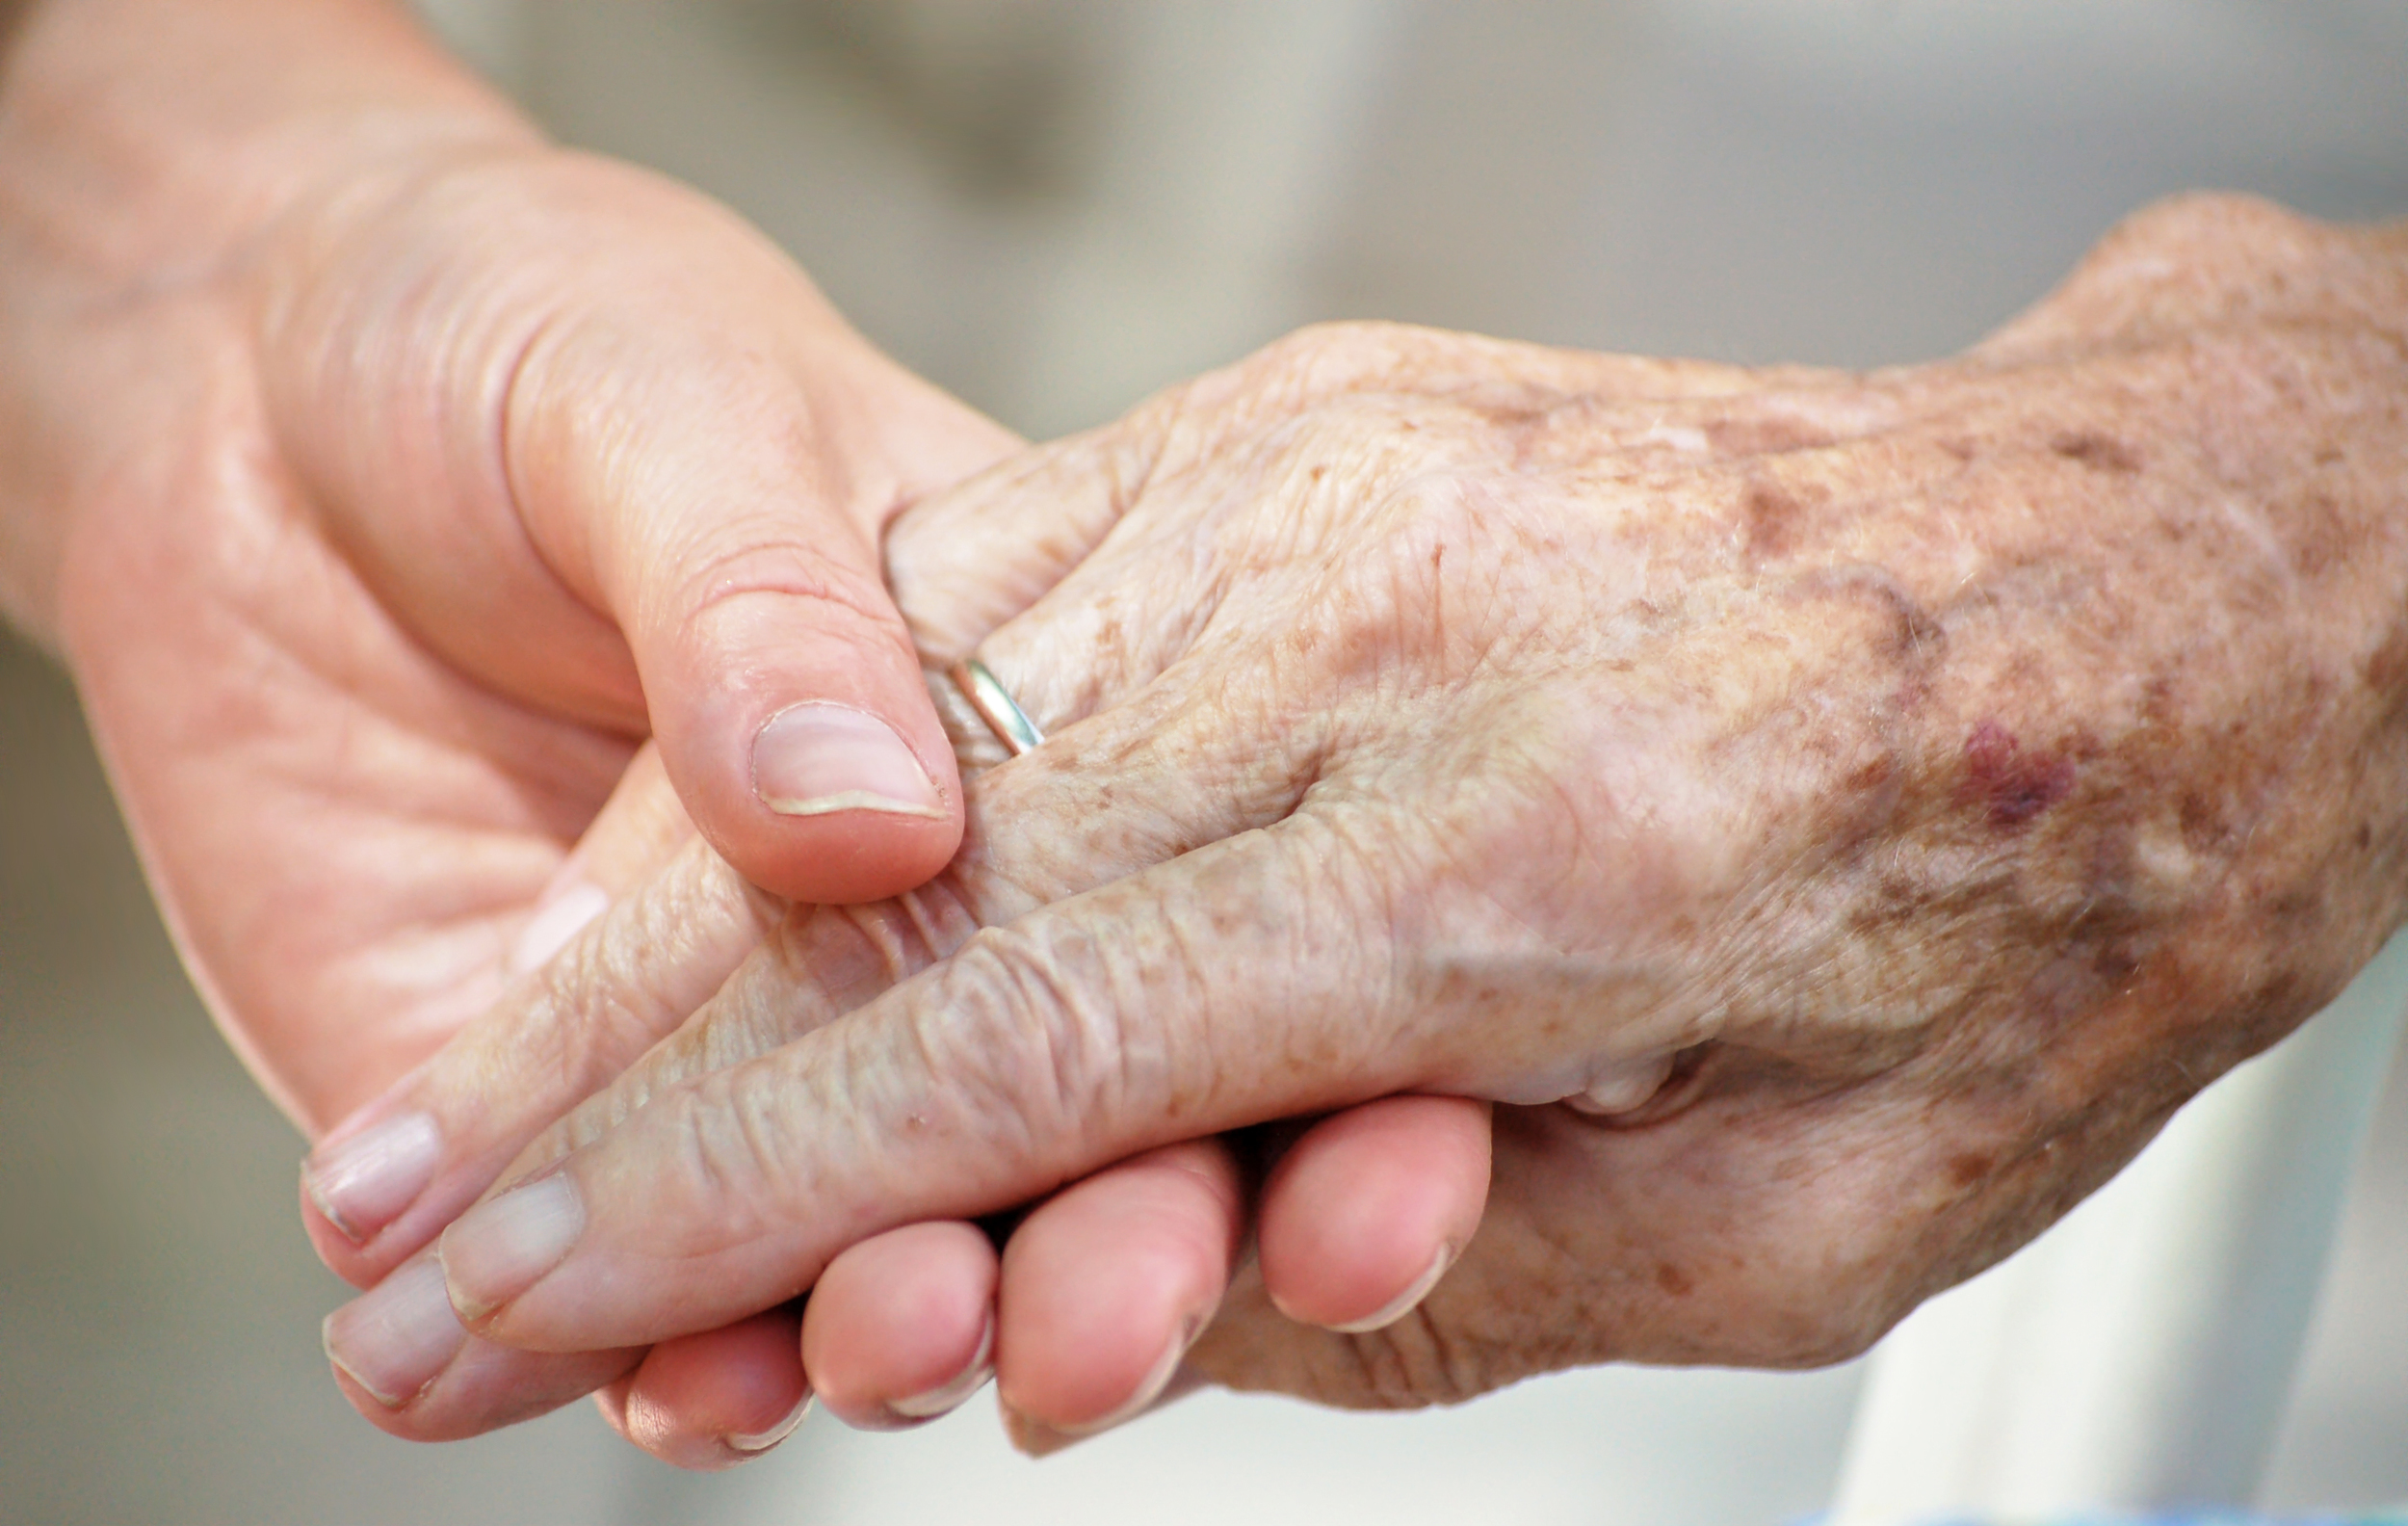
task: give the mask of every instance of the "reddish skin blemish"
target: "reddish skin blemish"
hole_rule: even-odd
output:
[[[2019,829],[2071,793],[2077,772],[2071,759],[2045,752],[2026,752],[2013,733],[1993,720],[1984,720],[1976,725],[1964,748],[1967,796],[1984,806],[1991,826],[2002,830]]]

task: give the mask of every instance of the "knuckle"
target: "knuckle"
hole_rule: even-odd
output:
[[[1409,356],[1426,343],[1426,331],[1392,323],[1350,321],[1311,326],[1287,337],[1271,355],[1275,374],[1286,378],[1296,391],[1307,397],[1338,395],[1368,387],[1393,384],[1406,369]]]
[[[2154,326],[2248,310],[2290,293],[2323,286],[2350,264],[2348,234],[2252,195],[2195,191],[2163,198],[2129,215],[2094,247],[2061,287],[2059,301],[2090,305],[2125,324]],[[2283,279],[2269,287],[2267,270],[2281,271]],[[2167,278],[2169,262],[2182,268],[2180,279]]]
[[[701,1243],[685,1249],[695,1252],[755,1237],[782,1219],[792,1200],[808,1189],[798,1188],[794,1118],[824,1116],[825,1099],[815,1100],[796,1087],[785,1066],[745,1066],[696,1078],[654,1098],[645,1112],[665,1111],[673,1146],[664,1154],[670,1166],[667,1183],[684,1208],[678,1220]],[[672,1244],[661,1249],[674,1254],[680,1248]]]
[[[710,688],[753,684],[768,666],[806,661],[814,670],[880,674],[918,671],[908,628],[875,576],[829,561],[797,545],[756,543],[705,552],[682,569],[644,572],[620,606],[648,689],[707,681]],[[650,671],[660,664],[702,664],[706,671],[665,675]]]
[[[690,533],[699,543],[667,544],[662,565],[667,571],[654,596],[677,609],[676,618],[691,628],[718,619],[740,601],[767,595],[820,605],[836,618],[835,630],[869,628],[881,640],[904,638],[900,615],[869,570],[798,542],[791,523],[742,521],[699,527]]]
[[[1512,598],[1488,528],[1479,522],[1480,510],[1453,480],[1416,472],[1404,464],[1366,460],[1361,465],[1369,489],[1359,504],[1335,586],[1343,594],[1318,603],[1301,621],[1332,660],[1386,666],[1434,664],[1453,671],[1491,649],[1512,624],[1527,620],[1533,600]]]
[[[2240,192],[2193,191],[2169,195],[2144,206],[2128,218],[2119,232],[2149,238],[2184,236],[2287,242],[2311,234],[2319,225],[2268,199]]]
[[[620,946],[599,940],[581,940],[553,961],[542,974],[543,987],[531,1027],[557,1094],[577,1098],[603,1090],[656,1029],[641,1004],[641,971],[629,967],[634,962]]]
[[[1341,321],[1310,325],[1288,333],[1225,370],[1201,379],[1187,394],[1193,403],[1234,400],[1242,415],[1276,417],[1320,401],[1374,387],[1397,384],[1411,375],[1416,359],[1441,341],[1434,331],[1400,324],[1374,321]]]
[[[1112,1120],[1126,1116],[1131,1090],[1129,1050],[1117,1015],[1092,993],[1087,952],[1067,938],[1009,927],[980,931],[951,958],[944,1001],[928,1008],[919,1039],[932,1076],[940,1077],[957,1105],[969,1110],[1003,1148],[1035,1165],[1047,1162],[1077,1135],[1110,1128]]]
[[[1355,1386],[1369,1408],[1406,1408],[1459,1403],[1489,1391],[1505,1380],[1491,1376],[1491,1366],[1480,1347],[1453,1331],[1424,1304],[1381,1329],[1342,1337],[1355,1369]]]
[[[882,902],[813,908],[782,926],[771,943],[772,953],[791,984],[825,990],[841,1007],[856,1004],[907,980],[957,951],[976,934],[984,922],[980,898],[957,863],[923,885]]]
[[[1333,320],[1306,325],[1272,342],[1263,353],[1264,357],[1287,369],[1333,377],[1360,371],[1367,366],[1391,367],[1401,355],[1426,343],[1431,331],[1414,326],[1382,320]]]

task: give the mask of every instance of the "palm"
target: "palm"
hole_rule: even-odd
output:
[[[89,554],[74,618],[142,639],[82,644],[75,656],[89,712],[170,925],[214,1013],[263,1083],[305,1126],[319,1130],[365,1100],[489,1002],[505,979],[509,951],[532,906],[624,766],[634,742],[496,697],[429,652],[401,628],[318,532],[319,507],[298,493],[256,419],[191,446],[143,496],[142,531]]]

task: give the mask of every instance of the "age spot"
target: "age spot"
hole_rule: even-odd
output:
[[[1801,537],[1801,522],[1805,516],[1805,509],[1794,497],[1774,487],[1759,485],[1748,489],[1743,504],[1745,522],[1745,551],[1751,560],[1778,558],[1794,551]]]
[[[2051,450],[2058,456],[2094,469],[2124,474],[2137,472],[2142,464],[2140,458],[2129,445],[2105,435],[2092,433],[2059,434],[2051,441]]]
[[[2046,752],[2027,752],[2013,733],[1992,719],[1978,722],[1964,746],[1967,774],[1964,791],[1971,801],[1983,806],[1991,826],[2002,830],[2019,829],[2072,792],[2077,771],[2071,759]]]

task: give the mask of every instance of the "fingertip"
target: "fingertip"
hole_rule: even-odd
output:
[[[592,1396],[596,1410],[606,1424],[624,1440],[636,1445],[636,1440],[629,1428],[627,1413],[628,1400],[634,1384],[636,1373],[632,1371],[596,1389]]]
[[[384,1263],[369,1254],[383,1230],[419,1199],[447,1160],[441,1126],[431,1112],[404,1104],[366,1107],[316,1144],[300,1170],[303,1224],[327,1266],[361,1287],[382,1274]]]
[[[1368,1313],[1348,1317],[1327,1314],[1311,1318],[1272,1294],[1272,1303],[1287,1317],[1299,1323],[1316,1324],[1341,1334],[1360,1334],[1381,1329],[1409,1314],[1433,1290],[1461,1251],[1461,1243],[1452,1239],[1439,1240],[1423,1270],[1384,1303]]]
[[[1206,1386],[1209,1380],[1193,1368],[1182,1363],[1175,1368],[1167,1381],[1154,1391],[1140,1390],[1124,1414],[1112,1415],[1099,1422],[1070,1429],[1060,1429],[1020,1411],[1008,1401],[999,1397],[998,1408],[1009,1445],[1033,1460],[1042,1460],[1099,1435],[1118,1426],[1166,1407]]]
[[[998,1375],[1006,1407],[1038,1432],[1086,1436],[1123,1423],[1161,1400],[1186,1353],[1217,1308],[1237,1255],[1243,1224],[1234,1166],[1217,1141],[1165,1147],[1108,1169],[1063,1191],[1024,1220],[1005,1251],[999,1301]]]
[[[876,543],[847,513],[788,482],[791,498],[771,490],[772,508],[677,528],[645,514],[627,544],[617,545],[611,597],[628,633],[663,764],[700,831],[747,880],[776,894],[813,903],[855,903],[901,893],[935,874],[958,847],[962,812],[958,774],[907,626],[885,585]]]
[[[355,1289],[365,1290],[375,1282],[379,1270],[363,1255],[359,1240],[330,1220],[314,1194],[304,1166],[299,1188],[299,1213],[305,1235],[323,1265]]]
[[[529,1419],[612,1383],[633,1370],[645,1353],[640,1348],[544,1355],[495,1346],[468,1334],[452,1311],[438,1263],[429,1256],[404,1266],[370,1292],[333,1311],[322,1324],[322,1342],[338,1388],[364,1418],[388,1434],[413,1441],[456,1440]]]
[[[908,891],[940,870],[958,847],[962,826],[958,772],[922,687],[914,685],[911,714],[904,724],[840,701],[810,700],[789,705],[767,718],[752,739],[750,791],[766,850],[791,860],[788,894],[809,902],[859,902]],[[906,736],[911,731],[930,733],[916,744]]]
[[[722,855],[751,882],[795,901],[850,905],[900,894],[926,881],[951,861],[962,833],[961,789],[954,755],[915,666],[906,684],[888,684],[870,694],[862,681],[774,695],[720,696],[702,707],[709,714],[686,725],[667,724],[661,737],[665,759],[699,828]]]
[[[395,1429],[393,1422],[453,1366],[470,1338],[454,1315],[444,1290],[440,1266],[424,1259],[406,1265],[373,1288],[327,1314],[321,1326],[322,1348],[341,1388],[360,1412],[384,1429]]]
[[[1351,1333],[1375,1329],[1403,1316],[1433,1288],[1477,1229],[1485,1203],[1490,1163],[1489,1118],[1485,1105],[1461,1098],[1405,1095],[1365,1104],[1322,1120],[1298,1139],[1270,1173],[1263,1192],[1259,1229],[1260,1260],[1266,1290],[1281,1312],[1299,1322]]]
[[[957,1407],[992,1377],[998,1258],[984,1233],[967,1223],[940,1222],[902,1226],[851,1247],[833,1260],[815,1285],[804,1316],[800,1344],[804,1368],[829,1412],[858,1429],[896,1430],[923,1423]]]
[[[665,1341],[651,1348],[625,1389],[619,1429],[630,1441],[674,1466],[702,1471],[722,1470],[765,1454],[788,1438],[807,1415],[813,1398],[798,1350],[799,1314],[783,1306],[714,1330]]]

